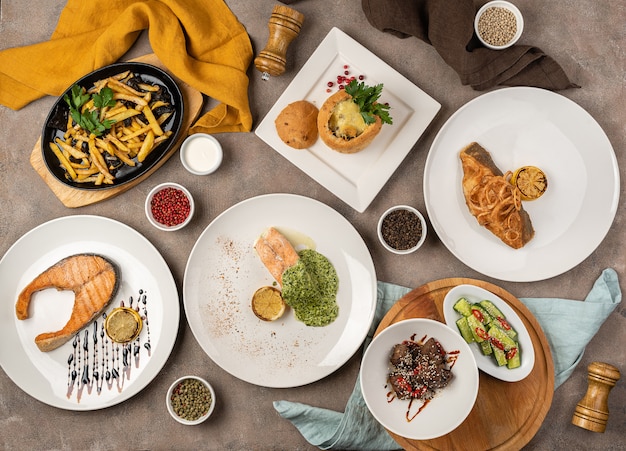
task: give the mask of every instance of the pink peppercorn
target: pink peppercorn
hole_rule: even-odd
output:
[[[178,225],[185,221],[189,215],[191,207],[190,202],[185,193],[178,189],[170,187],[167,187],[154,194],[151,201],[151,211],[154,218],[159,223],[169,227]]]

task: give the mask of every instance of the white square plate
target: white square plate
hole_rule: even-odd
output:
[[[360,213],[366,209],[422,135],[441,107],[440,104],[356,41],[337,28],[333,28],[314,52],[256,129],[256,135],[312,178]],[[380,102],[389,103],[394,125],[385,124],[373,143],[364,150],[355,154],[344,154],[331,150],[319,138],[311,148],[300,150],[292,148],[283,143],[276,132],[274,121],[282,109],[291,103],[300,100],[307,100],[319,108],[331,94],[327,90],[327,81],[336,81],[337,75],[344,72],[344,65],[348,66],[351,75],[365,74],[364,82],[368,85],[385,84]]]

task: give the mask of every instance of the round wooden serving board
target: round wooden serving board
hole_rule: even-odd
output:
[[[73,208],[80,207],[96,203],[116,196],[135,186],[147,178],[165,163],[178,149],[182,141],[186,138],[188,129],[198,116],[202,108],[204,99],[202,93],[193,88],[171,74],[176,81],[182,93],[185,104],[185,110],[180,137],[174,146],[149,170],[136,179],[120,186],[101,190],[82,190],[71,187],[62,183],[53,176],[48,169],[43,159],[41,148],[41,137],[37,142],[31,153],[30,162],[32,166],[56,196],[66,207]],[[167,70],[155,54],[150,54],[131,60],[148,64]]]
[[[444,299],[449,290],[460,284],[472,284],[490,291],[507,302],[519,316],[528,330],[535,350],[535,362],[533,370],[526,378],[518,382],[504,382],[480,371],[478,395],[474,407],[465,421],[452,432],[442,437],[425,441],[407,439],[388,431],[393,438],[406,450],[499,450],[520,449],[529,442],[539,429],[550,407],[554,389],[554,365],[547,340],[538,322],[524,304],[508,292],[492,284],[478,280],[462,278],[451,278],[431,282],[413,290],[400,299],[389,311],[378,326],[376,334],[393,324],[406,319],[423,317],[445,322],[442,308]]]

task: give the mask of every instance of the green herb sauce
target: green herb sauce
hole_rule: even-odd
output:
[[[338,317],[339,309],[336,299],[338,288],[338,279],[336,271],[331,262],[323,255],[313,249],[307,249],[297,252],[300,258],[297,264],[286,270],[282,276],[282,293],[285,303],[291,307],[294,311],[296,318],[308,326],[325,326],[333,322]]]

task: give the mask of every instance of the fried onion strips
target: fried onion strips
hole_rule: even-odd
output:
[[[521,210],[521,194],[518,189],[506,181],[508,173],[503,176],[493,175],[482,175],[480,182],[473,187],[467,200],[478,221],[481,226],[486,226],[490,224],[498,224],[503,227],[505,236],[509,240],[516,240],[519,236],[519,227],[521,220],[519,214],[512,214]]]

